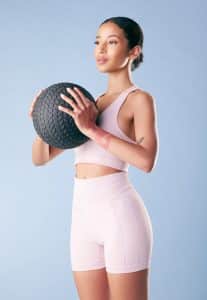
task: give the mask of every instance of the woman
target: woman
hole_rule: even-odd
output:
[[[106,20],[99,26],[96,37],[94,53],[98,70],[108,74],[108,86],[106,92],[96,99],[95,105],[90,101],[77,89],[68,90],[75,99],[76,103],[61,93],[61,97],[72,106],[73,110],[66,109],[62,105],[57,108],[73,117],[79,129],[90,138],[87,142],[75,148],[75,171],[70,245],[72,269],[80,300],[105,300],[109,299],[118,300],[147,300],[149,296],[148,285],[153,243],[153,234],[150,218],[140,195],[129,181],[128,174],[128,165],[130,164],[146,172],[152,171],[157,153],[156,115],[154,99],[150,94],[133,84],[131,77],[131,72],[138,67],[143,60],[143,33],[140,25],[131,19],[124,17],[114,17]],[[32,157],[34,165],[43,165],[64,151],[46,144],[41,138],[37,137],[33,143],[32,152]],[[30,109],[31,116],[34,104],[38,97],[38,94],[34,99]],[[99,126],[94,122],[99,113],[100,119]]]

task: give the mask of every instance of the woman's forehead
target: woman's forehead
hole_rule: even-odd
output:
[[[103,24],[98,28],[96,36],[98,38],[111,36],[113,36],[111,35],[116,36],[120,38],[123,38],[123,32],[121,28],[119,28],[119,26],[111,22],[108,22]]]

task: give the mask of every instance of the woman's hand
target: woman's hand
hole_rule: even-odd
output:
[[[31,105],[30,106],[29,113],[29,117],[32,118],[32,114],[35,104],[38,99],[40,95],[45,89],[42,89],[38,91],[38,92],[33,99]]]
[[[87,131],[97,124],[95,122],[99,112],[97,108],[94,103],[85,97],[84,95],[78,88],[74,87],[73,89],[69,88],[66,89],[76,101],[76,103],[71,99],[65,95],[64,94],[60,94],[62,99],[72,106],[73,110],[62,106],[58,106],[58,109],[68,114],[73,117],[74,120],[76,125],[83,134],[87,135]]]
[[[29,117],[32,118],[32,114],[34,109],[35,104],[41,94],[45,89],[40,89],[33,99],[31,104],[30,106],[29,113]],[[42,139],[37,133],[37,138],[38,140],[42,140]]]

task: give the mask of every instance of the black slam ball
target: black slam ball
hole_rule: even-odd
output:
[[[63,149],[73,148],[78,146],[86,142],[89,138],[80,131],[76,125],[73,117],[66,113],[58,109],[58,105],[60,105],[73,110],[72,106],[62,99],[60,95],[62,93],[64,94],[75,102],[75,100],[72,95],[67,92],[66,88],[70,87],[71,88],[76,87],[80,89],[80,90],[88,100],[93,101],[96,107],[95,101],[92,95],[84,88],[74,83],[66,82],[61,82],[50,86],[43,91],[38,98],[35,104],[32,115],[33,123],[35,129],[38,135],[47,143],[52,146]],[[96,120],[96,124],[98,124],[98,117]]]

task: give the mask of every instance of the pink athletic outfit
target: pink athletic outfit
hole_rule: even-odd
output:
[[[120,172],[85,179],[74,177],[74,182],[70,244],[71,263],[73,271],[80,271],[96,269],[106,267],[107,272],[118,273],[132,272],[148,268],[150,267],[151,262],[153,239],[153,232],[150,217],[140,195],[129,181],[128,174],[128,164],[106,150],[91,139],[74,149],[75,157],[74,164],[81,162],[94,163],[113,167],[120,170]],[[120,130],[117,121],[117,115],[122,104],[126,99],[129,93],[137,89],[135,84],[121,93],[100,115],[100,127],[118,137],[132,143],[136,143]]]

